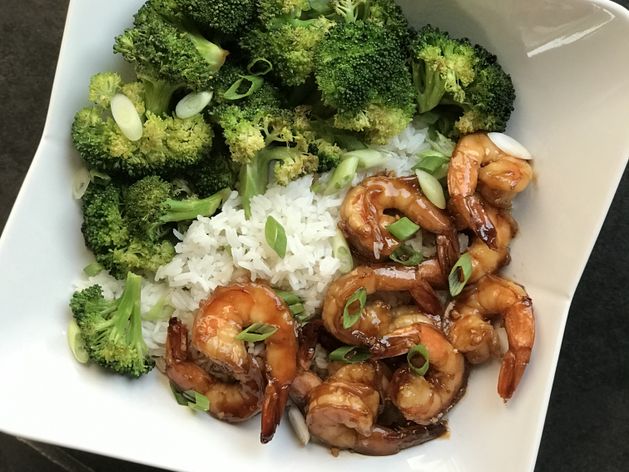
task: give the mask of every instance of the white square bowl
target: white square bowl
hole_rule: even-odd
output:
[[[347,471],[355,467],[362,470],[473,471],[528,471],[533,470],[570,301],[624,169],[629,151],[629,61],[619,62],[619,51],[629,51],[629,12],[607,0],[409,0],[401,2],[413,25],[431,23],[486,46],[497,54],[504,68],[512,74],[519,96],[508,133],[525,143],[535,156],[536,182],[517,202],[515,212],[521,231],[512,248],[512,261],[506,273],[525,285],[533,299],[537,318],[537,339],[530,366],[512,401],[504,405],[496,393],[497,363],[473,370],[466,395],[449,415],[450,436],[384,459],[344,453],[335,459],[321,446],[299,447],[285,421],[272,443],[259,445],[257,419],[236,427],[182,409],[174,401],[164,378],[156,372],[138,382],[117,378],[76,363],[66,346],[65,331],[70,316],[67,306],[73,282],[88,259],[79,229],[81,220],[78,204],[71,199],[71,178],[79,163],[68,136],[73,115],[84,103],[89,76],[99,71],[121,68],[121,60],[112,54],[113,38],[129,25],[139,0],[71,0],[48,117],[41,143],[0,242],[0,370],[5,381],[0,398],[0,429],[8,433],[170,469],[200,471],[227,466],[235,470]]]

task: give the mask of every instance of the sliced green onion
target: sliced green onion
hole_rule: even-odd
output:
[[[367,297],[367,292],[365,288],[361,287],[356,290],[349,298],[345,304],[343,312],[343,325],[344,329],[348,329],[356,323],[360,319],[361,315],[366,303]],[[359,309],[350,312],[350,307],[357,302],[359,303]]]
[[[353,269],[354,265],[353,260],[350,249],[344,236],[341,230],[338,228],[332,242],[333,250],[333,256],[338,259],[340,263],[339,270],[344,274],[349,272]]]
[[[460,294],[471,276],[473,268],[471,256],[467,253],[462,254],[450,272],[448,279],[449,285],[449,289],[451,296],[455,297]]]
[[[278,329],[278,327],[264,323],[256,322],[251,325],[239,333],[236,337],[236,339],[247,342],[257,342],[262,341],[268,338],[274,334]]]
[[[411,348],[407,354],[407,362],[411,370],[418,376],[424,376],[429,368],[429,353],[426,347],[422,344],[417,344]],[[418,358],[420,356],[423,358],[424,362],[421,367],[417,367],[413,360],[414,358]]]
[[[446,209],[446,200],[443,188],[438,180],[432,175],[420,169],[416,169],[416,174],[422,191],[432,204],[441,209]]]
[[[251,60],[248,65],[247,69],[249,73],[255,76],[263,76],[267,74],[273,70],[273,66],[271,62],[265,58],[258,57]],[[262,68],[260,70],[260,66],[257,64],[262,64]]]
[[[405,266],[412,266],[419,265],[423,260],[423,255],[415,250],[411,247],[407,245],[402,244],[390,255],[390,259],[396,262]]]
[[[302,299],[298,296],[292,292],[280,290],[278,289],[274,289],[275,294],[281,298],[288,306],[295,304],[301,303]]]
[[[167,297],[163,296],[146,312],[142,314],[142,319],[148,321],[163,321],[168,320],[174,311],[174,308],[167,303]]]
[[[358,167],[363,169],[367,169],[383,165],[385,163],[386,159],[385,155],[381,152],[377,150],[373,149],[361,149],[357,150],[351,151],[344,153],[341,157],[341,159],[346,159],[354,157],[358,159]]]
[[[394,237],[399,241],[405,241],[411,238],[421,228],[405,216],[395,222],[387,226],[387,231]]]
[[[88,362],[89,358],[88,352],[86,348],[85,344],[81,335],[80,329],[75,319],[72,319],[68,325],[67,336],[68,343],[71,351],[75,358],[78,362],[83,364]]]
[[[343,159],[335,169],[325,187],[323,191],[323,195],[331,195],[336,193],[350,184],[355,176],[358,166],[359,161],[357,157],[348,157],[350,158]]]
[[[248,75],[244,76],[241,76],[237,81],[232,84],[228,90],[224,92],[223,97],[228,100],[238,100],[250,96],[262,87],[264,80],[260,77],[253,75]],[[240,92],[239,90],[243,90],[241,87],[244,87],[244,92]]]
[[[202,111],[210,102],[213,96],[213,92],[201,91],[203,92],[194,92],[190,93],[181,99],[177,104],[175,108],[176,116],[181,119],[186,119],[196,115]]]
[[[295,314],[293,315],[295,319],[296,320],[300,323],[305,323],[313,319],[314,315],[313,313],[307,314],[309,313],[304,312],[303,313]]]
[[[281,259],[286,255],[287,239],[284,227],[274,218],[272,216],[268,216],[265,225],[265,238],[267,243],[276,253]]]
[[[112,97],[110,106],[113,119],[124,136],[131,141],[136,141],[140,140],[143,134],[143,125],[140,117],[132,101],[126,96],[124,94],[118,93]]]
[[[447,175],[450,158],[442,153],[441,152],[430,149],[419,154],[419,161],[413,168],[413,170],[419,169],[427,172],[434,176],[437,179],[441,179]]]
[[[93,262],[84,267],[83,271],[88,277],[92,277],[98,274],[104,270],[104,268],[101,264],[97,262]]]
[[[90,171],[82,166],[74,175],[72,185],[72,194],[74,199],[78,200],[82,198],[86,191],[91,181]]]
[[[108,181],[112,180],[110,176],[102,172],[93,169],[89,171],[91,181],[93,181],[97,178],[103,180]]]
[[[305,312],[305,308],[303,304],[301,303],[295,303],[297,304],[290,305],[289,308],[291,314],[295,316],[300,315]]]
[[[187,390],[182,392],[178,391],[171,382],[171,389],[177,402],[179,405],[186,406],[194,410],[205,412],[209,411],[210,405],[209,399],[204,395],[194,390]]]
[[[332,351],[329,355],[329,361],[338,361],[343,362],[349,364],[359,363],[364,361],[370,358],[371,356],[370,352],[366,348],[362,347],[352,346],[344,346]]]

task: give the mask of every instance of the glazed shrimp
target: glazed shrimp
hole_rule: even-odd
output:
[[[441,314],[441,303],[430,285],[441,286],[444,277],[437,264],[429,260],[417,267],[402,267],[390,265],[374,266],[361,266],[335,280],[329,287],[324,300],[322,315],[323,323],[328,332],[344,343],[355,345],[366,345],[377,357],[389,357],[400,354],[398,345],[392,346],[388,340],[382,338],[388,333],[390,321],[395,317],[390,307],[383,303],[373,302],[361,312],[360,318],[354,325],[347,329],[343,327],[343,311],[348,300],[357,290],[364,288],[369,295],[379,292],[408,291],[423,309],[432,314]]]
[[[281,299],[266,285],[254,283],[246,283],[217,288],[210,298],[203,302],[195,318],[192,334],[192,343],[195,348],[208,357],[211,361],[236,377],[249,371],[253,360],[252,356],[248,355],[245,343],[235,338],[243,329],[257,321],[276,327],[277,331],[265,340],[265,372],[267,381],[262,409],[261,442],[266,443],[272,438],[284,412],[290,386],[296,374],[297,344],[293,319],[288,309]]]
[[[511,241],[515,236],[517,232],[517,224],[508,212],[497,209],[491,206],[485,206],[486,212],[496,231],[495,248],[491,248],[480,238],[475,235],[470,246],[467,251],[471,255],[473,271],[469,283],[472,283],[479,280],[485,275],[494,273],[510,262],[509,245]]]
[[[346,196],[340,211],[340,227],[354,248],[363,256],[378,261],[391,255],[401,244],[388,232],[387,227],[396,221],[396,217],[386,214],[385,210],[395,210],[407,217],[422,228],[437,235],[438,260],[446,273],[459,257],[457,232],[447,213],[434,205],[422,194],[416,177],[407,177],[397,178],[385,176],[374,176],[366,179],[350,190]]]
[[[400,367],[394,374],[389,387],[389,395],[392,401],[398,408],[405,418],[420,424],[431,424],[437,422],[458,400],[462,396],[466,383],[467,377],[464,357],[454,347],[438,329],[428,324],[419,324],[414,327],[418,335],[417,341],[425,346],[428,352],[429,362],[429,368],[425,376],[417,376],[408,366]]]
[[[381,399],[381,373],[376,364],[372,363],[344,365],[325,381],[310,392],[306,418],[306,422],[312,435],[322,442],[332,447],[352,450],[367,455],[387,455],[394,454],[405,448],[420,444],[437,437],[445,432],[445,428],[442,424],[394,429],[381,426],[376,423]]]
[[[260,367],[255,359],[251,362],[248,371],[237,376],[236,381],[225,381],[203,369],[201,359],[193,360],[189,347],[187,328],[176,318],[172,318],[169,323],[165,354],[166,374],[172,383],[181,391],[194,390],[206,396],[209,400],[209,413],[219,419],[231,422],[238,422],[243,421],[258,413],[262,402],[263,382],[263,375]]]
[[[451,322],[448,328],[448,336],[454,346],[473,363],[482,363],[499,353],[499,345],[494,328],[487,320],[496,316],[503,317],[509,345],[508,351],[504,354],[498,381],[498,393],[506,401],[512,396],[522,377],[530,358],[535,336],[535,326],[534,315],[531,301],[523,287],[509,280],[489,275],[484,277],[474,286],[468,287],[456,301],[448,316]]]
[[[466,221],[468,226],[491,248],[496,248],[496,229],[487,213],[482,196],[489,204],[504,208],[510,207],[511,201],[517,193],[521,192],[527,187],[533,176],[532,168],[528,162],[505,153],[498,148],[485,133],[476,133],[461,138],[454,151],[450,164],[447,179],[451,202],[458,214]]]

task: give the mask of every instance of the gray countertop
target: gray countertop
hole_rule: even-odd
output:
[[[569,316],[540,450],[536,471],[607,472],[629,470],[629,173],[626,169],[612,206],[577,291]],[[2,122],[0,129],[0,228],[4,224],[39,141],[45,118],[67,7],[67,0],[0,0],[0,103]],[[109,470],[132,471],[158,470],[86,453],[28,442],[0,433],[0,471],[105,471]],[[5,377],[2,388],[20,388]],[[626,60],[626,51],[622,51],[619,60]],[[618,3],[629,6],[629,0],[619,0]]]

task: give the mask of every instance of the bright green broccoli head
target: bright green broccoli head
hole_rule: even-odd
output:
[[[456,131],[460,134],[466,134],[478,131],[490,131],[503,132],[506,128],[509,119],[514,108],[514,102],[516,97],[514,87],[510,77],[497,62],[497,58],[480,46],[476,46],[478,60],[476,66],[475,80],[467,88],[467,98],[462,107],[464,112],[454,125]]]
[[[473,46],[467,39],[458,40],[451,38],[448,34],[428,25],[423,28],[413,37],[410,48],[414,83],[417,90],[418,103],[420,112],[423,113],[431,110],[437,106],[447,93],[455,101],[460,103],[465,101],[465,89],[474,80],[477,55]]]
[[[95,285],[74,293],[70,302],[71,309],[76,320],[90,360],[115,373],[136,378],[149,372],[155,364],[150,357],[148,348],[142,336],[140,304],[142,278],[130,272],[126,278],[124,291],[118,299],[108,300],[103,297],[101,286]]]
[[[203,160],[196,166],[187,173],[189,182],[197,194],[202,197],[209,196],[225,188],[234,188],[237,179],[238,171],[238,165],[230,158],[229,151],[225,146],[215,146],[211,153],[205,156]]]
[[[481,131],[504,131],[511,114],[515,97],[515,92],[511,79],[496,61],[496,57],[480,46],[474,46],[466,39],[451,38],[447,33],[427,25],[414,35],[411,44],[411,59],[415,91],[420,112],[434,111],[439,115],[438,128],[455,138],[460,135]]]
[[[235,66],[230,66],[224,68],[217,81],[217,87],[215,91],[216,102],[208,111],[210,119],[220,126],[231,156],[236,163],[247,163],[254,157],[256,153],[272,142],[287,142],[293,140],[290,131],[290,120],[292,116],[289,110],[284,109],[279,92],[272,85],[260,78],[254,78]],[[235,83],[241,84],[242,92],[236,95],[227,93]]]
[[[311,9],[309,0],[258,0],[258,14],[261,21],[266,24],[275,21],[278,17],[297,18],[302,17],[302,13]]]
[[[121,278],[126,273],[131,271],[144,274],[154,274],[159,267],[170,262],[175,255],[175,251],[174,246],[170,240],[166,239],[154,241],[145,236],[133,236],[130,240],[127,245],[114,249],[111,253],[95,258],[99,263],[109,270],[111,274],[117,278]]]
[[[335,26],[321,43],[317,53],[315,75],[324,104],[335,109],[334,125],[339,128],[362,132],[367,140],[373,143],[384,143],[404,129],[411,121],[415,110],[413,89],[410,72],[407,67],[404,49],[397,36],[376,25],[359,21],[352,23],[343,23]]]
[[[237,33],[241,28],[245,28],[252,19],[255,12],[256,5],[255,0],[176,0],[183,12],[204,29],[208,29],[230,35]]]
[[[153,76],[170,83],[182,84],[194,90],[207,90],[212,88],[212,80],[222,66],[228,53],[219,46],[206,39],[183,20],[174,6],[156,1],[148,1],[135,15],[134,26],[115,39],[114,51],[121,54],[126,60],[134,65],[138,73]]]
[[[90,184],[82,198],[82,204],[83,218],[82,231],[87,248],[97,254],[106,254],[116,248],[127,244],[129,237],[129,231],[122,212],[122,197],[120,189],[116,186],[96,180]]]
[[[175,253],[172,243],[168,239],[161,240],[155,237],[156,231],[147,232],[148,223],[129,220],[129,207],[126,203],[128,190],[125,186],[116,182],[96,180],[90,184],[82,198],[83,221],[82,228],[86,247],[93,252],[97,261],[115,277],[124,277],[128,271],[141,272],[154,272],[160,266],[170,261]],[[151,211],[145,207],[146,212]]]
[[[209,197],[203,199],[193,198],[180,199],[175,191],[175,187],[170,183],[157,176],[148,176],[130,185],[125,194],[125,204],[126,216],[130,228],[135,235],[142,235],[144,239],[151,241],[159,239],[172,230],[172,223],[194,220],[199,216],[212,216],[227,197],[231,191],[222,189]]]
[[[278,18],[265,28],[251,30],[241,41],[242,46],[253,57],[265,57],[273,66],[272,74],[280,80],[285,86],[297,86],[303,84],[313,73],[314,56],[317,46],[334,24],[332,20],[322,16],[316,18],[305,20],[290,18]]]
[[[119,92],[123,84],[121,76],[117,73],[111,72],[105,72],[101,73],[98,73],[91,77],[89,87],[88,98],[90,102],[95,104],[100,107],[105,108],[109,108],[112,97]]]
[[[112,87],[105,88],[93,86],[103,82],[104,74],[98,74],[90,87],[90,97],[97,101],[93,107],[84,108],[76,114],[72,128],[72,136],[75,147],[89,166],[100,171],[134,177],[138,177],[149,174],[165,174],[184,169],[197,163],[211,147],[213,135],[211,127],[198,115],[185,119],[154,113],[151,109],[164,109],[164,105],[170,102],[174,88],[160,81],[142,81],[118,86],[116,93],[122,93],[131,100],[143,122],[142,137],[135,142],[126,137],[113,119],[108,106],[110,99],[102,90],[113,91]]]

